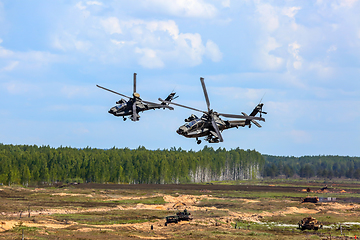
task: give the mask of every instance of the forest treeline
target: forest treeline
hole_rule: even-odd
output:
[[[107,150],[90,148],[81,149],[66,147],[53,148],[48,146],[10,145],[0,144],[0,184],[18,184],[27,185],[31,183],[48,183],[77,181],[75,182],[118,183],[154,183],[158,184],[171,183],[183,183],[251,179],[266,177],[272,178],[281,177],[291,178],[296,177],[309,178],[313,177],[326,178],[353,178],[360,179],[360,158],[345,156],[317,156],[287,157],[263,155],[254,150],[233,149],[229,150],[219,148],[215,150],[211,147],[206,146],[200,151],[189,151],[173,148],[169,150],[148,150],[143,147],[131,150],[127,148],[119,149],[115,147]]]
[[[205,146],[201,151],[189,151],[173,148],[169,150],[148,150],[142,147],[132,150],[127,148],[121,149],[114,148],[105,150],[89,148],[80,149],[67,147],[52,148],[48,146],[8,145],[0,144],[0,183],[7,184],[20,184],[27,185],[31,183],[49,183],[69,181],[103,183],[107,182],[116,183],[178,183],[203,182],[217,180],[230,180],[259,178],[265,162],[263,156],[255,150],[242,150],[238,148],[233,150],[217,149]]]
[[[322,178],[351,178],[360,179],[360,157],[338,156],[312,156],[290,157],[264,155],[265,163],[262,173],[263,176],[273,178],[281,176],[288,178],[296,177],[307,178],[315,177]]]

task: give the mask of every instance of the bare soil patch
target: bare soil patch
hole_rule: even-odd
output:
[[[301,197],[317,192],[302,192],[303,187],[259,186],[255,185],[217,185],[205,184],[168,185],[92,184],[78,184],[61,188],[30,188],[0,187],[0,195],[3,207],[0,213],[0,239],[8,239],[19,238],[21,229],[25,231],[27,238],[66,239],[179,239],[262,239],[295,239],[309,239],[309,235],[325,240],[329,231],[335,236],[339,233],[336,225],[340,222],[357,222],[360,216],[360,205],[355,201],[351,202],[343,201],[301,204]],[[296,225],[299,220],[310,215],[325,223],[331,229],[321,230],[314,232],[304,232],[292,227],[286,227]],[[193,220],[170,224],[165,227],[165,216],[173,215],[178,211],[185,209],[190,212]],[[336,199],[360,199],[359,195],[353,189],[329,190],[321,193],[325,195],[338,194]],[[345,231],[347,235],[360,235],[359,228],[352,226]],[[28,218],[29,205],[31,210]]]

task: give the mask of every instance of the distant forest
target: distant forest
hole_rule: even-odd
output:
[[[26,186],[33,183],[76,182],[117,183],[128,183],[132,184],[145,183],[163,184],[168,183],[182,183],[252,179],[267,177],[271,178],[282,177],[290,178],[294,177],[309,178],[313,177],[324,178],[353,178],[360,179],[360,157],[322,156],[287,157],[263,155],[254,150],[233,149],[229,150],[219,148],[215,150],[211,147],[206,146],[200,151],[187,151],[175,148],[160,150],[148,150],[143,147],[131,150],[127,148],[98,149],[88,148],[81,149],[66,147],[52,148],[48,146],[10,145],[0,144],[0,184],[21,184]]]
[[[261,178],[261,170],[265,163],[262,155],[256,151],[236,149],[228,151],[220,148],[216,150],[206,146],[200,151],[196,152],[173,148],[169,150],[148,150],[142,147],[132,150],[127,148],[121,149],[114,148],[106,150],[89,148],[79,149],[67,147],[52,148],[48,146],[8,145],[0,144],[0,183],[7,184],[21,184],[26,186],[31,183],[49,183],[74,181],[78,182],[117,183],[154,183],[158,184],[169,183],[207,182],[217,180],[232,180]]]
[[[288,178],[296,177],[307,178],[315,177],[322,178],[326,178],[330,179],[335,178],[351,178],[360,179],[360,157],[338,156],[314,156],[292,157],[285,157],[277,156],[263,155],[265,163],[261,176],[273,178],[281,176]]]

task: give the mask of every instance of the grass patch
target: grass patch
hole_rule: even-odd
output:
[[[164,197],[152,197],[148,198],[136,199],[118,200],[112,200],[111,202],[124,205],[144,204],[147,205],[161,205],[166,203],[163,198]]]
[[[55,220],[64,222],[71,221],[76,222],[81,224],[100,225],[123,224],[150,222],[155,220],[162,219],[170,213],[166,211],[146,210],[130,210],[126,211],[118,210],[113,211],[103,212],[92,212],[77,214],[57,214],[52,216]]]

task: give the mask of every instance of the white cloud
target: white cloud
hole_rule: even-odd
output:
[[[285,7],[282,12],[283,12],[283,14],[291,18],[295,18],[294,17],[301,8],[302,7]]]
[[[30,69],[34,68],[38,68],[53,62],[57,62],[60,61],[60,57],[56,55],[49,52],[35,51],[20,52],[20,51],[17,52],[6,49],[0,46],[0,58],[4,59],[5,65],[4,67],[0,68],[0,71],[12,71],[15,69],[19,68],[19,66],[22,66],[22,68],[26,68]],[[0,43],[2,43],[2,41],[0,38]]]
[[[244,88],[240,87],[216,87],[216,91],[211,91],[216,95],[220,96],[223,98],[231,100],[237,99],[245,100],[243,101],[249,102],[253,101],[258,103],[258,101],[265,95],[263,94],[269,90],[261,89]],[[211,90],[210,86],[209,88],[209,92]],[[252,103],[251,107],[254,107]]]
[[[94,1],[87,1],[86,4],[89,5],[96,5],[101,6],[104,4],[102,2]]]
[[[208,40],[206,44],[206,55],[214,62],[219,62],[222,58],[222,54],[218,47],[213,41],[209,40]]]
[[[19,63],[19,61],[11,61],[9,64],[1,69],[0,68],[0,72],[3,71],[12,71]]]
[[[312,70],[316,72],[317,72],[318,76],[324,79],[326,79],[330,77],[334,74],[334,69],[328,66],[327,66],[325,62],[321,62],[317,61],[319,62],[313,62],[309,63],[308,70]]]
[[[93,91],[91,90],[93,89],[89,89],[89,87],[80,86],[70,85],[66,85],[61,88],[60,92],[68,98],[81,97],[86,97],[90,96]]]
[[[328,48],[327,52],[330,53],[328,52],[333,52],[337,50],[337,49],[336,45],[332,45]]]
[[[222,2],[221,3],[223,7],[230,7],[230,0],[222,0]]]
[[[81,10],[85,10],[86,8],[86,6],[84,6],[83,7],[82,2],[79,2],[74,6]]]
[[[294,42],[288,45],[288,49],[289,53],[293,56],[293,67],[297,70],[301,69],[302,63],[302,59],[299,55],[299,50],[301,46],[296,42]]]
[[[104,17],[90,14],[85,18],[78,18],[79,10],[74,11],[74,19],[70,20],[75,25],[62,25],[67,27],[58,30],[52,37],[52,46],[63,51],[71,51],[76,50],[90,56],[103,62],[136,62],[142,66],[149,68],[161,68],[167,65],[174,64],[184,66],[195,66],[202,63],[202,58],[206,57],[215,62],[222,60],[222,54],[217,44],[210,40],[203,42],[200,34],[196,33],[181,33],[179,28],[175,21],[171,20],[159,21],[160,20],[145,21],[141,19],[129,19],[122,20],[117,17]]]
[[[179,30],[177,25],[176,24],[173,20],[168,20],[170,21],[158,21],[142,22],[146,24],[146,28],[152,32],[157,31],[167,31],[172,38],[173,36],[173,39],[177,39],[179,34]]]
[[[205,47],[202,43],[201,37],[200,34],[194,34],[186,33],[184,34],[180,34],[179,37],[176,42],[177,46],[176,45],[178,55],[182,56],[183,61],[186,61],[186,58],[190,58],[191,61],[189,63],[193,66],[199,65],[202,61],[202,56],[205,52]],[[184,54],[185,52],[185,56],[183,56]]]
[[[260,45],[257,53],[254,60],[257,65],[262,69],[267,70],[274,70],[280,68],[283,64],[284,61],[283,58],[273,55],[270,52],[282,46],[277,42],[275,38],[271,37],[268,37],[265,43],[263,39],[259,45]]]
[[[256,12],[258,13],[258,19],[262,25],[268,32],[272,32],[279,28],[279,22],[278,15],[275,8],[269,4],[265,4],[259,3],[258,5],[257,3],[257,8]]]
[[[151,68],[149,69],[156,68],[160,68],[164,67],[164,63],[161,60],[157,55],[156,51],[151,49],[145,48],[141,49],[139,48],[135,48],[135,53],[137,53],[141,55],[141,56],[138,61],[140,65],[146,68]]]
[[[117,33],[120,34],[122,33],[120,26],[120,24],[118,18],[114,17],[108,17],[110,18],[102,19],[100,21],[106,32],[110,33],[111,34]]]
[[[350,8],[354,6],[358,1],[359,0],[338,0],[336,1],[331,4],[334,9],[337,10],[339,8],[344,8],[342,7],[349,8]]]
[[[133,41],[118,41],[114,39],[110,39],[110,41],[114,44],[118,45],[118,46],[122,47],[126,45],[133,45],[137,43]]]
[[[4,48],[0,46],[0,58],[7,58],[13,55],[14,53],[11,51]],[[0,38],[0,45],[3,41],[2,38],[1,40]]]
[[[10,81],[2,84],[2,88],[3,86],[7,91],[9,93],[13,95],[21,95],[26,93],[29,92],[34,93],[39,91],[37,91],[38,87],[36,85],[24,82],[18,81]]]
[[[86,40],[78,40],[76,35],[63,31],[63,32],[53,36],[52,46],[55,48],[65,51],[72,50],[76,50],[85,52],[90,49],[92,45],[90,41]]]
[[[209,18],[213,18],[217,13],[217,9],[211,4],[207,3],[202,0],[170,0],[172,1],[166,0],[145,0],[146,6],[158,10],[160,10],[168,14],[184,17],[192,17]]]

